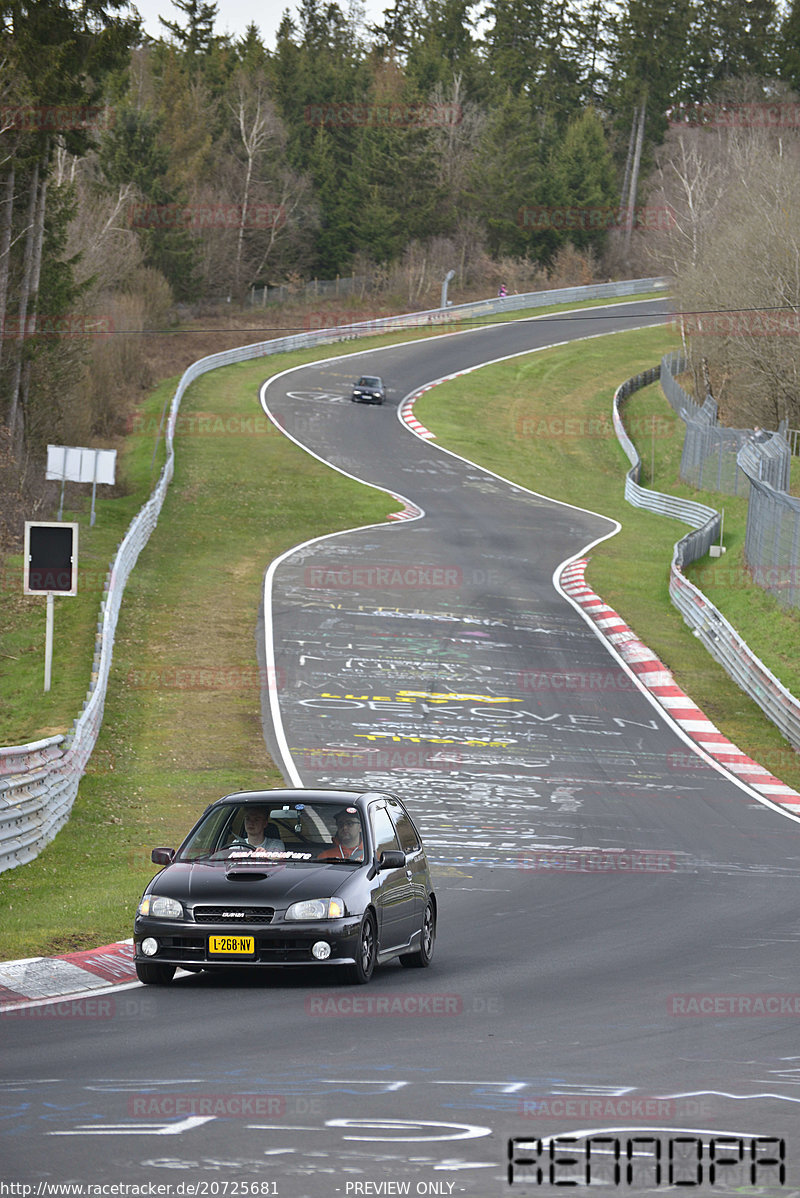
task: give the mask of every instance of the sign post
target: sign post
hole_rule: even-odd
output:
[[[108,450],[48,445],[46,476],[47,480],[58,480],[62,481],[61,498],[58,517],[61,521],[63,509],[64,485],[66,481],[85,483],[92,483],[91,526],[95,524],[95,498],[97,485],[113,485],[115,481],[115,472],[116,450]]]
[[[54,612],[54,598],[56,594],[73,596],[77,594],[78,539],[78,523],[67,523],[25,522],[24,577],[23,593],[27,595],[45,594],[47,598],[44,691],[49,692],[51,683]]]

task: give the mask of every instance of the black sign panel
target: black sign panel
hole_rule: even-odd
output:
[[[77,589],[77,523],[37,523],[29,522],[26,526],[25,593],[49,593],[75,594]]]

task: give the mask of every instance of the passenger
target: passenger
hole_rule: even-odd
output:
[[[331,847],[321,852],[318,857],[320,861],[345,859],[364,860],[364,851],[362,837],[361,821],[355,808],[341,809],[335,816],[336,832]]]

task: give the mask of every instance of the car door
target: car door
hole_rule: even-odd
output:
[[[406,874],[411,884],[414,902],[413,931],[418,931],[421,926],[423,912],[427,901],[430,883],[428,865],[419,834],[403,805],[395,796],[386,795],[386,802],[401,848],[406,855]]]
[[[410,870],[405,865],[401,868],[381,870],[376,879],[375,899],[379,925],[378,934],[381,952],[408,944],[418,922],[415,912],[415,902]],[[372,836],[377,858],[385,851],[402,851],[385,799],[370,806],[370,820]]]

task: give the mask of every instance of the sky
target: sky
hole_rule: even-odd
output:
[[[296,16],[297,6],[294,0],[217,0],[218,14],[215,31],[220,34],[227,32],[235,36],[241,36],[250,23],[255,23],[261,31],[263,41],[268,48],[274,48],[276,32],[284,11],[288,8],[292,14]],[[165,32],[159,21],[159,15],[173,21],[183,16],[170,0],[132,0],[143,19],[145,31],[153,37],[163,36]],[[368,22],[380,22],[384,8],[391,7],[392,0],[368,0],[363,4]],[[340,7],[347,13],[349,3],[340,3]]]

